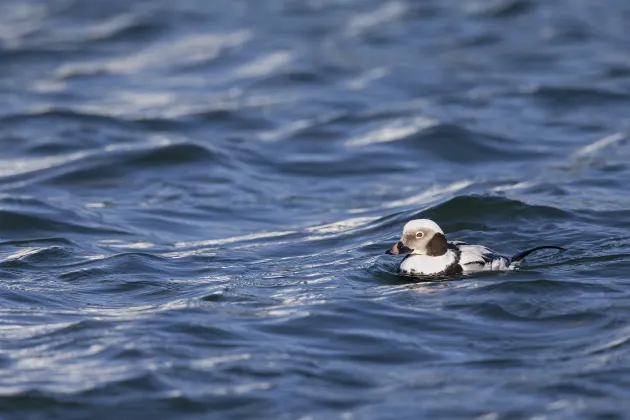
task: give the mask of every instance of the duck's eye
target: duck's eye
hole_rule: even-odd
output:
[[[416,233],[416,238],[418,239],[420,239],[424,236],[424,232],[420,231]]]

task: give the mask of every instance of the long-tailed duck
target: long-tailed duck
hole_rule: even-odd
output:
[[[454,275],[468,272],[490,270],[510,270],[518,267],[525,257],[535,251],[543,249],[551,249],[566,250],[558,246],[541,246],[518,253],[510,258],[503,256],[484,246],[478,245],[470,245],[464,242],[456,241],[448,242],[441,228],[433,221],[426,219],[416,219],[407,223],[404,227],[402,236],[399,242],[393,245],[386,253],[391,255],[408,254],[402,261],[398,269],[398,273],[406,276],[437,275]]]

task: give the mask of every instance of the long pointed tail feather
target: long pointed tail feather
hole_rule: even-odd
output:
[[[561,247],[557,246],[540,246],[518,253],[511,257],[510,262],[511,263],[515,263],[520,262],[526,257],[532,253],[539,250],[546,249],[555,249],[563,251],[566,251],[566,248]]]

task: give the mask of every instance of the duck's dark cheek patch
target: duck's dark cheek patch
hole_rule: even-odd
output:
[[[440,233],[435,233],[431,239],[427,244],[426,248],[428,256],[439,256],[443,255],[447,252],[448,248],[448,244],[446,239],[444,235]]]

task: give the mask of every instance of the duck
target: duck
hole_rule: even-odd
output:
[[[398,267],[398,274],[404,276],[449,276],[480,271],[497,270],[512,270],[517,269],[526,257],[536,251],[544,249],[553,249],[565,251],[563,247],[552,245],[543,245],[520,252],[511,257],[504,256],[483,245],[474,245],[459,241],[448,241],[442,229],[434,221],[427,219],[416,219],[408,222],[404,225],[402,236],[400,240],[385,252],[390,255],[406,255]]]

